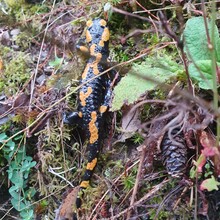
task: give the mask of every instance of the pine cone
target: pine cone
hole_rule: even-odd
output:
[[[167,131],[164,136],[161,145],[162,156],[163,158],[163,162],[166,167],[168,174],[169,174],[174,177],[181,177],[184,173],[186,168],[187,156],[187,148],[184,140],[184,136],[182,132],[178,133],[180,129],[176,127],[171,133],[172,138],[169,138],[168,133]]]

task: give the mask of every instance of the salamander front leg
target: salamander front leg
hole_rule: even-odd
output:
[[[76,45],[76,49],[81,52],[83,56],[88,57],[89,57],[90,54],[89,51],[88,47],[86,45],[86,39],[85,38],[81,38],[77,43]]]
[[[68,114],[64,113],[63,118],[63,122],[67,124],[73,125],[74,124],[78,124],[76,125],[80,124],[81,119],[82,117],[82,113],[80,112],[72,112]]]

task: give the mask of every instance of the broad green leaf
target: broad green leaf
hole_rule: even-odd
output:
[[[194,63],[191,63],[189,66],[189,73],[192,79],[196,80],[197,81],[200,88],[205,89],[213,89],[212,71],[212,67],[211,60],[199,60]],[[218,66],[220,66],[220,63],[217,63]]]
[[[114,96],[112,104],[111,111],[115,111],[120,109],[123,105],[125,103],[128,105],[133,103],[138,100],[141,95],[145,94],[145,93],[154,89],[159,85],[166,82],[172,77],[177,76],[178,71],[181,69],[176,62],[172,61],[169,57],[165,57],[156,59],[149,58],[144,62],[140,64],[134,64],[132,68],[125,77],[123,77],[114,90]],[[152,79],[153,81],[149,80]]]
[[[208,47],[208,43],[206,31],[204,23],[204,18],[202,17],[196,17],[189,19],[186,23],[186,27],[183,33],[185,46],[184,44],[184,50],[186,51],[188,59],[192,61],[205,60],[211,59],[211,55],[210,50]],[[215,26],[214,29],[214,40],[213,45],[215,49],[217,57],[217,60],[220,61],[219,44],[219,36],[217,26]],[[209,35],[212,40],[211,31],[211,21],[207,19],[207,23]]]
[[[220,184],[219,182],[215,180],[214,176],[213,176],[210,178],[205,180],[201,183],[200,188],[202,190],[208,190],[209,192],[214,190],[218,190],[218,187]]]

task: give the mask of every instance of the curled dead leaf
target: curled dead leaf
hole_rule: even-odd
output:
[[[128,106],[130,107],[126,107],[123,112],[122,123],[122,128],[121,126],[122,134],[120,137],[114,144],[118,142],[123,142],[127,139],[131,138],[134,134],[139,128],[141,123],[140,119],[138,118],[140,114],[140,110],[138,109],[136,109],[132,111],[131,110],[133,106]]]
[[[209,133],[205,131],[201,131],[200,136],[199,134],[199,139],[202,146],[205,148],[215,147],[216,143],[216,138],[212,135]]]
[[[66,198],[65,198],[57,211],[55,220],[72,220],[73,218],[75,204],[76,200],[79,190],[80,187],[79,186],[74,188],[67,194]]]

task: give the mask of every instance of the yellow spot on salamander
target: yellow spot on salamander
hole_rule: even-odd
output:
[[[101,61],[102,55],[101,53],[96,53],[98,54],[95,54],[96,59],[95,60],[90,66],[93,68],[93,73],[94,75],[98,75],[100,73],[98,67],[99,62]]]
[[[92,170],[90,171],[94,170],[95,167],[97,163],[97,158],[95,158],[89,163],[87,163],[86,169],[88,170]]]
[[[91,27],[93,23],[93,21],[92,20],[88,20],[86,24],[87,27]]]
[[[79,117],[82,118],[83,116],[82,112],[78,112]]]
[[[94,110],[92,113],[91,111],[91,120],[89,124],[90,137],[89,142],[90,144],[91,142],[91,144],[96,142],[98,139],[98,128],[97,128],[95,123],[97,119],[97,114]]]
[[[107,22],[103,19],[100,20],[100,25],[104,27],[107,25]]]
[[[102,58],[102,54],[98,52],[96,53],[95,54],[95,49],[97,46],[98,45],[95,44],[91,45],[90,50],[90,55],[96,58],[95,62],[96,60],[96,62],[100,62],[101,58]]]
[[[89,185],[89,181],[82,181],[80,185],[80,187],[85,188],[87,188]]]
[[[82,79],[85,79],[87,76],[88,70],[89,72],[90,64],[88,63],[85,68],[83,73],[82,74]]]
[[[94,44],[90,46],[90,54],[91,56],[95,56],[95,49],[97,45],[95,44]]]
[[[86,34],[86,39],[87,43],[91,42],[92,41],[92,37],[89,31],[87,29]]]
[[[100,74],[99,73],[98,67],[98,63],[96,61],[93,65],[93,73],[96,75]]]
[[[104,47],[104,42],[105,41],[101,40],[100,39],[99,46]]]
[[[101,37],[101,40],[105,42],[109,40],[110,34],[109,29],[106,27],[105,26],[103,33]]]
[[[106,112],[107,108],[107,106],[100,106],[100,110],[99,108],[100,113],[102,113]]]
[[[92,88],[90,87],[89,86],[86,93],[85,93],[82,91],[80,92],[79,97],[82,107],[83,106],[87,105],[86,104],[86,98],[88,98],[92,92]]]
[[[101,58],[102,58],[102,54],[100,53],[96,53],[96,61],[99,62],[100,62]]]

